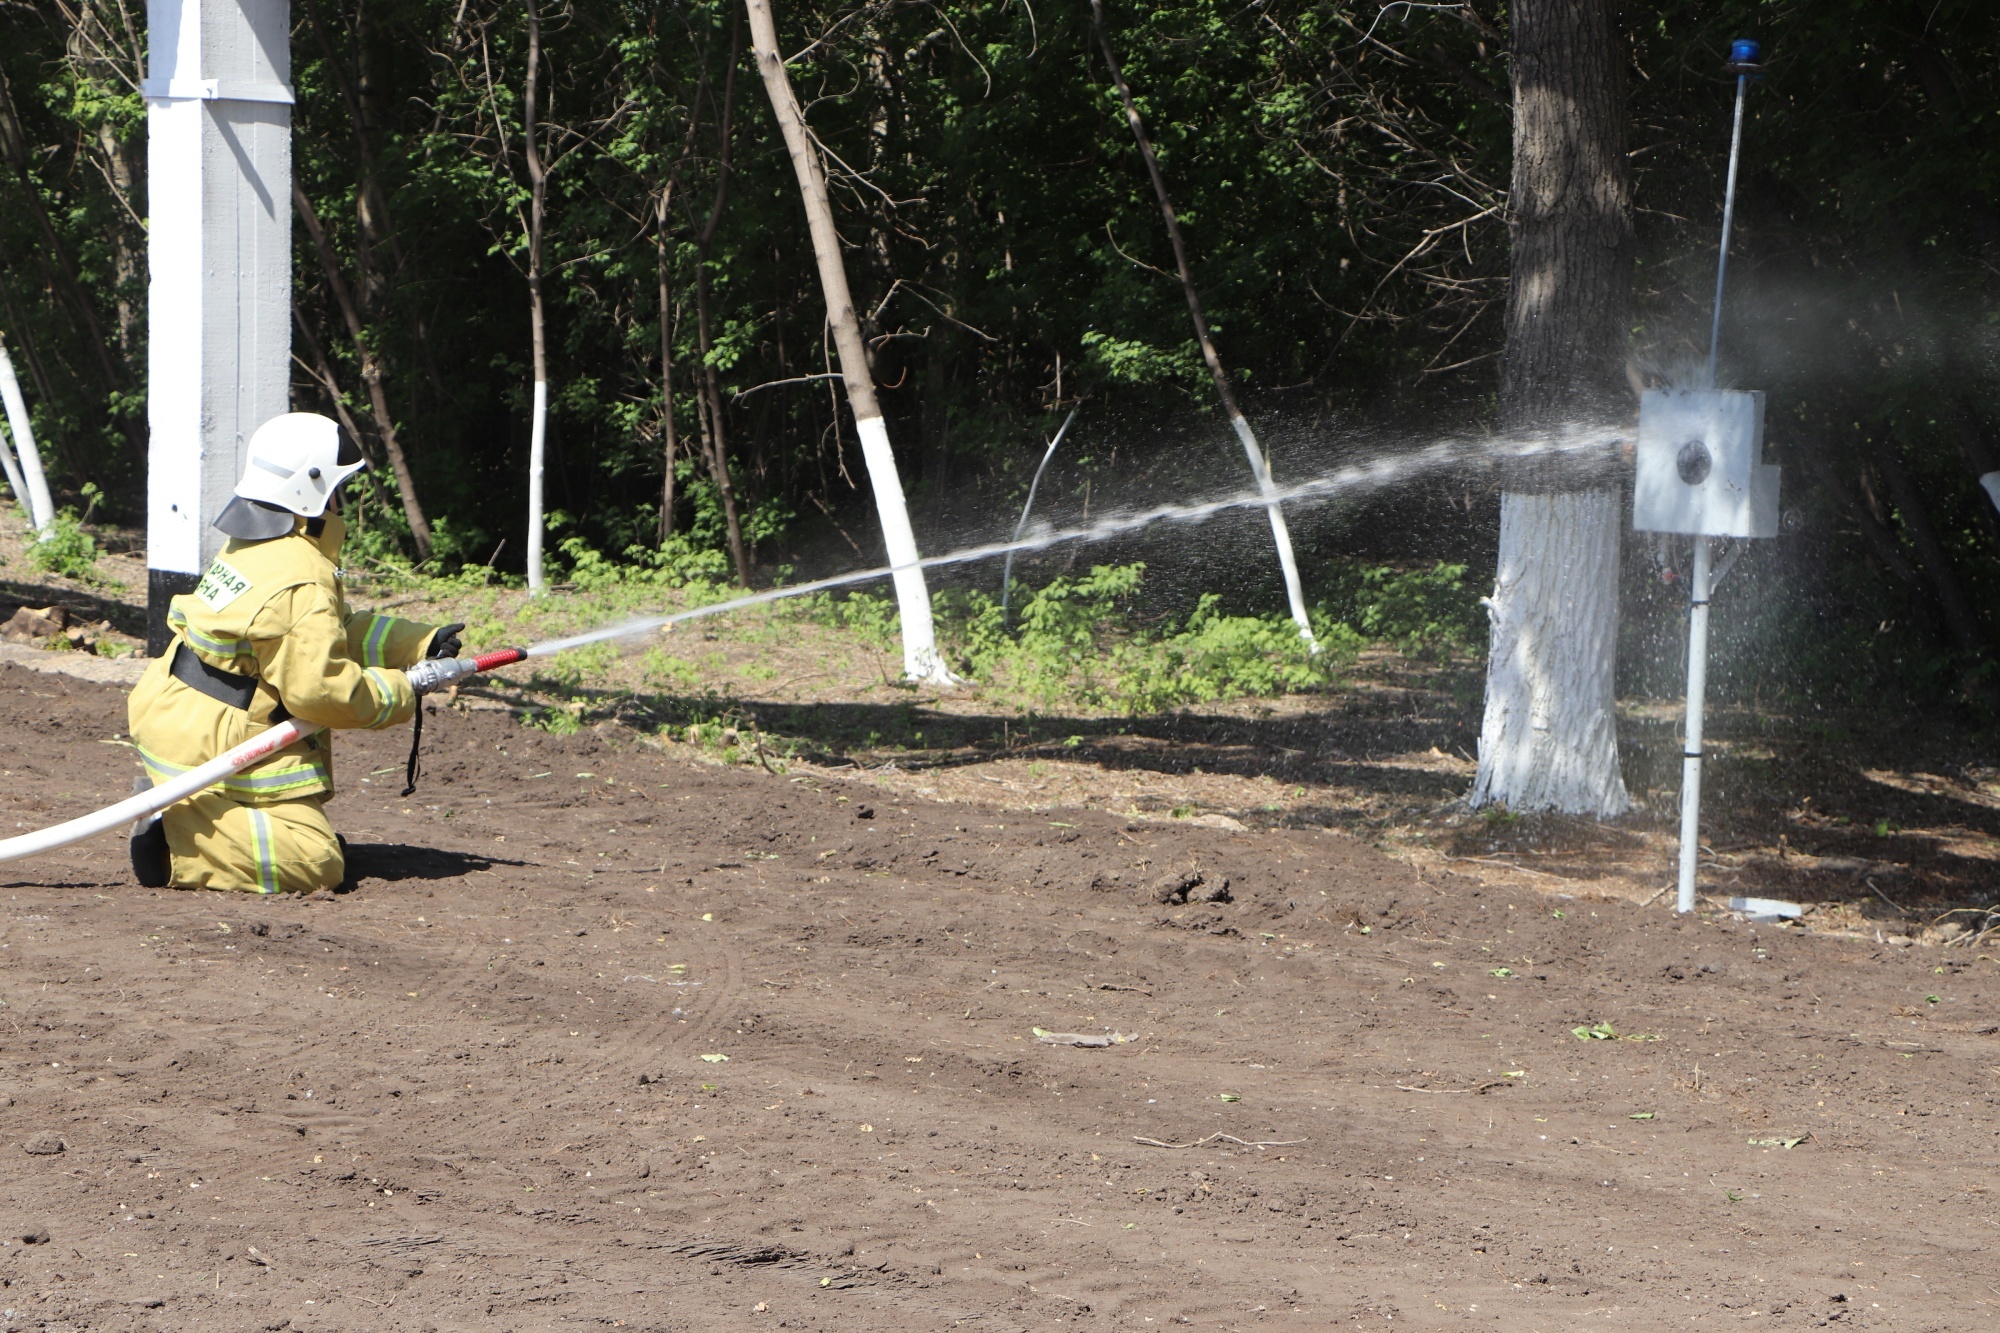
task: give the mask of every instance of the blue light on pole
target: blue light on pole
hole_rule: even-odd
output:
[[[1751,39],[1736,39],[1731,44],[1729,57],[1725,67],[1730,73],[1751,74],[1761,72],[1761,43]]]

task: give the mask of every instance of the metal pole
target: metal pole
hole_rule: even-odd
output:
[[[1699,815],[1702,769],[1707,639],[1711,585],[1711,545],[1708,537],[1695,536],[1690,588],[1691,592],[1681,806],[1677,912],[1693,911],[1699,846]]]
[[[1740,72],[1738,77],[1721,234],[1720,249],[1712,315],[1711,335],[1707,366],[1705,387],[1714,388],[1718,369],[1719,339],[1736,189],[1748,82],[1750,75]]]
[[[1045,454],[1031,482],[1022,513],[1013,533],[1012,541],[1018,543],[1026,526],[1038,486],[1043,474],[1081,407],[1073,409],[1045,450]],[[1003,565],[1002,627],[1007,625],[1011,584],[1011,571],[1015,550],[1009,549]]]
[[[1690,584],[1690,609],[1678,877],[1677,912],[1686,913],[1694,909],[1699,846],[1699,816],[1702,768],[1709,608],[1713,583],[1711,539],[1695,536]],[[1755,42],[1739,40],[1732,44],[1729,67],[1738,73],[1705,384],[1712,391],[1717,375],[1721,324],[1748,84],[1761,52]]]

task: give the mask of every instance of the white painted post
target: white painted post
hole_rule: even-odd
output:
[[[19,456],[18,470],[13,457],[6,460],[7,473],[19,499],[28,511],[39,539],[46,539],[50,534],[54,519],[54,512],[29,414],[6,345],[0,340],[0,396]]]
[[[1708,536],[1695,536],[1690,589],[1691,596],[1687,671],[1685,733],[1678,872],[1677,911],[1684,913],[1694,910],[1699,846],[1699,820],[1705,704],[1705,680],[1711,581],[1711,550]]]
[[[289,410],[291,311],[291,105],[288,0],[148,0],[149,68],[142,89],[148,109],[149,421],[148,488],[149,650],[157,655],[168,643],[165,619],[169,598],[191,589],[225,538],[210,523],[232,496],[250,435],[266,420]]]
[[[547,381],[538,378],[534,383],[533,390],[529,473],[529,509],[526,562],[528,587],[531,595],[540,595],[544,590],[544,553],[545,519],[544,488],[547,409]]]
[[[1303,598],[1302,585],[1287,522],[1281,505],[1275,497],[1277,491],[1267,458],[1246,419],[1239,414],[1232,414],[1231,423],[1244,449],[1261,494],[1269,499],[1266,509],[1279,559],[1290,612],[1311,654],[1317,655],[1321,650],[1312,629],[1309,615]]]
[[[14,453],[8,446],[4,438],[0,438],[0,467],[3,467],[10,487],[23,513],[27,516],[30,528],[39,528],[34,519],[33,506],[28,494],[24,480],[17,465]]]

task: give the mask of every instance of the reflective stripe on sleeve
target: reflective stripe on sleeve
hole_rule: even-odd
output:
[[[394,686],[386,672],[382,668],[368,667],[364,671],[377,698],[380,702],[380,707],[372,720],[365,724],[368,729],[380,728],[387,724],[392,716],[397,702]]]
[[[393,618],[372,614],[368,630],[363,639],[362,663],[366,667],[381,667],[385,665],[384,654],[386,640],[393,625]]]

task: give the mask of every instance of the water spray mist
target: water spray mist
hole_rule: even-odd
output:
[[[1167,505],[1105,517],[1087,525],[1041,531],[1029,536],[965,548],[917,561],[922,568],[954,566],[1051,548],[1060,544],[1101,542],[1159,524],[1200,522],[1236,510],[1266,508],[1274,502],[1319,501],[1362,496],[1424,476],[1532,457],[1563,458],[1592,467],[1617,456],[1626,441],[1625,431],[1610,427],[1577,427],[1527,439],[1489,438],[1442,442],[1414,452],[1383,456],[1338,468],[1319,477],[1272,491],[1259,487],[1200,502]],[[881,566],[759,592],[676,612],[636,618],[561,638],[454,659],[427,659],[407,672],[422,694],[488,671],[595,643],[637,637],[690,620],[891,578],[897,567]],[[175,779],[77,819],[0,841],[0,863],[10,862],[128,826],[156,814],[319,730],[316,725],[292,718]]]

